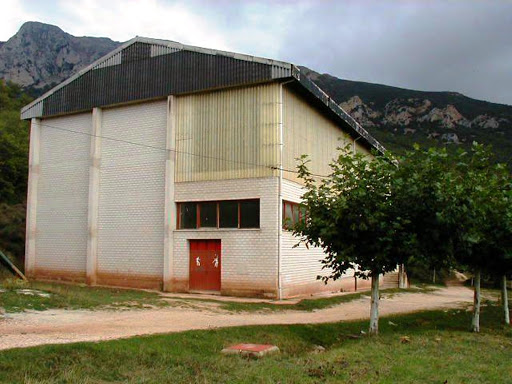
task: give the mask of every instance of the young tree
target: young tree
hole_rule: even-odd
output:
[[[326,282],[330,279],[339,279],[348,269],[354,269],[357,277],[371,278],[371,289],[370,334],[378,334],[379,279],[379,275],[395,270],[398,264],[403,263],[404,248],[408,246],[402,230],[405,224],[400,216],[396,216],[396,210],[391,198],[391,184],[397,169],[394,159],[388,155],[372,157],[358,153],[353,155],[351,145],[340,149],[339,156],[330,164],[332,171],[328,178],[318,179],[309,171],[307,156],[302,156],[299,168],[299,175],[304,182],[306,191],[303,197],[303,204],[308,212],[306,220],[295,227],[294,232],[306,246],[318,246],[323,248],[327,255],[323,262],[323,268],[329,272],[321,278]]]
[[[480,305],[481,301],[480,288],[482,271],[492,272],[506,268],[511,249],[510,214],[510,175],[505,165],[492,163],[492,156],[490,149],[474,143],[469,153],[458,151],[454,158],[454,166],[443,179],[442,187],[444,191],[440,203],[442,207],[440,218],[447,226],[452,228],[451,232],[453,252],[458,263],[474,271],[474,306],[472,324],[472,330],[478,333],[480,329]]]
[[[407,267],[411,264],[417,266],[422,266],[427,270],[438,270],[451,267],[454,263],[452,251],[451,229],[447,223],[440,219],[440,213],[444,207],[440,204],[441,196],[445,193],[443,180],[453,167],[453,159],[445,148],[431,148],[427,150],[421,149],[418,145],[414,145],[413,150],[409,151],[403,156],[399,158],[398,169],[394,176],[393,185],[393,199],[398,214],[404,218],[406,223],[405,234],[415,241],[407,250],[408,254],[404,258]]]
[[[496,177],[502,180],[497,183],[505,187],[495,189],[495,198],[491,203],[494,207],[493,213],[487,221],[486,226],[481,229],[485,230],[485,241],[479,247],[479,251],[488,256],[488,260],[485,270],[498,279],[501,285],[501,298],[504,316],[504,323],[510,326],[510,315],[508,303],[507,280],[507,276],[512,275],[512,188],[508,172],[499,172]]]
[[[296,226],[294,232],[304,244],[322,247],[327,255],[322,262],[329,273],[321,278],[325,281],[340,278],[348,269],[355,268],[358,276],[372,279],[370,334],[378,333],[378,291],[379,275],[396,269],[397,265],[408,262],[412,259],[437,268],[461,265],[474,270],[475,276],[474,314],[472,329],[479,332],[480,298],[480,277],[482,271],[510,271],[512,232],[511,184],[510,174],[504,165],[492,163],[489,149],[475,143],[470,153],[460,151],[449,153],[446,149],[432,148],[426,151],[416,147],[398,161],[390,155],[371,157],[352,153],[350,147],[341,148],[337,159],[331,163],[332,171],[328,178],[319,180],[309,172],[307,156],[300,158],[299,175],[304,181],[306,192],[303,196],[303,203],[308,212],[307,219]]]

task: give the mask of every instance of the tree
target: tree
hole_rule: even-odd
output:
[[[475,332],[479,332],[480,298],[480,279],[482,271],[493,273],[511,271],[510,262],[512,250],[510,174],[505,165],[495,163],[490,149],[474,142],[470,152],[459,150],[450,152],[445,148],[432,148],[424,151],[417,146],[400,159],[393,190],[394,195],[393,200],[404,208],[400,213],[407,218],[408,226],[405,230],[416,237],[416,247],[412,248],[408,262],[419,263],[431,268],[443,268],[461,266],[474,271],[474,307],[472,328]],[[504,305],[508,304],[505,298]]]
[[[20,120],[20,108],[30,102],[30,98],[24,94],[19,86],[10,83],[6,84],[0,79],[0,249],[9,254],[21,260],[24,254],[25,212],[26,191],[27,191],[29,133],[28,122]]]
[[[389,155],[371,157],[359,153],[353,154],[350,145],[340,149],[339,156],[330,165],[332,171],[329,177],[318,180],[309,170],[307,156],[301,156],[299,167],[299,176],[304,182],[306,191],[302,199],[307,212],[307,219],[294,227],[294,232],[306,246],[315,246],[322,247],[328,256],[321,262],[328,275],[321,277],[326,283],[329,279],[339,279],[348,269],[354,269],[356,276],[372,280],[371,289],[370,334],[378,334],[379,279],[379,275],[395,270],[398,264],[404,262],[403,258],[409,245],[410,238],[403,236],[403,228],[406,224],[401,217],[396,215],[396,208],[391,199],[391,189],[393,178],[397,170],[394,159]]]
[[[450,230],[451,244],[456,262],[474,271],[474,304],[472,326],[473,332],[480,332],[480,305],[481,301],[480,288],[482,271],[490,272],[503,271],[510,265],[511,241],[512,236],[510,218],[510,174],[504,164],[494,164],[491,150],[474,142],[470,152],[458,151],[454,156],[453,161],[454,167],[443,177],[441,186],[443,191],[440,195],[440,219]]]
[[[414,243],[410,242],[410,246],[407,250],[408,254],[404,256],[407,268],[411,265],[428,270],[450,268],[454,263],[452,248],[451,229],[448,224],[439,217],[442,210],[441,197],[445,192],[443,180],[453,167],[453,158],[445,148],[431,148],[427,150],[421,149],[419,145],[414,145],[413,150],[407,152],[398,159],[398,169],[394,176],[392,190],[396,213],[404,218],[406,223],[405,234],[414,239]]]
[[[472,327],[475,332],[479,332],[480,298],[480,277],[482,271],[510,272],[512,253],[512,197],[510,175],[505,165],[492,163],[491,151],[475,143],[470,153],[437,148],[422,151],[418,146],[398,160],[389,155],[370,157],[359,154],[353,154],[350,147],[341,148],[339,156],[330,164],[332,172],[329,177],[319,180],[309,172],[307,155],[302,157],[299,167],[299,175],[304,181],[306,192],[303,196],[303,203],[307,211],[307,219],[294,227],[294,233],[307,245],[322,247],[327,255],[322,262],[328,273],[322,280],[338,279],[348,270],[354,268],[357,276],[372,279],[370,334],[378,333],[378,295],[379,275],[396,269],[397,265],[413,261],[436,267],[466,266],[475,272],[475,295]]]
[[[13,84],[6,84],[0,79],[0,202],[11,204],[15,204],[22,203],[26,197],[28,166],[28,122],[20,120],[20,108],[31,100],[22,93],[20,88]]]

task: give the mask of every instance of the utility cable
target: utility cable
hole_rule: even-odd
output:
[[[146,148],[160,151],[186,155],[203,158],[205,158],[243,165],[247,165],[275,170],[279,170],[286,172],[298,174],[298,171],[278,167],[255,163],[232,160],[218,157],[193,153],[185,151],[181,151],[174,149],[168,149],[147,144],[139,143],[127,140],[105,136],[92,134],[93,133],[82,132],[70,129],[59,127],[44,123],[39,123],[40,126],[65,132],[91,137],[99,138],[112,141]],[[330,178],[328,176],[312,173],[311,176],[322,178]],[[133,155],[126,155],[122,157],[131,156]]]

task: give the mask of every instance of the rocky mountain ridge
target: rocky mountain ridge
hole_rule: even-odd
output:
[[[24,87],[33,88],[37,90],[47,89],[61,82],[89,64],[119,46],[120,43],[107,38],[83,37],[75,37],[63,31],[56,26],[35,22],[26,22],[21,27],[19,31],[6,42],[0,43],[0,77],[7,81],[11,81]]]

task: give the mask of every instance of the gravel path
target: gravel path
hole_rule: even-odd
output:
[[[116,339],[139,335],[185,331],[186,330],[249,325],[323,323],[369,318],[369,297],[364,297],[355,301],[341,304],[337,306],[312,312],[290,311],[247,313],[236,313],[219,310],[215,304],[200,304],[197,308],[170,307],[155,309],[135,309],[123,311],[55,310],[10,314],[0,321],[0,350],[14,348],[40,345]],[[462,307],[472,302],[472,291],[465,287],[458,286],[445,288],[429,293],[413,293],[397,294],[380,301],[380,314],[384,315],[411,312],[423,310]]]

